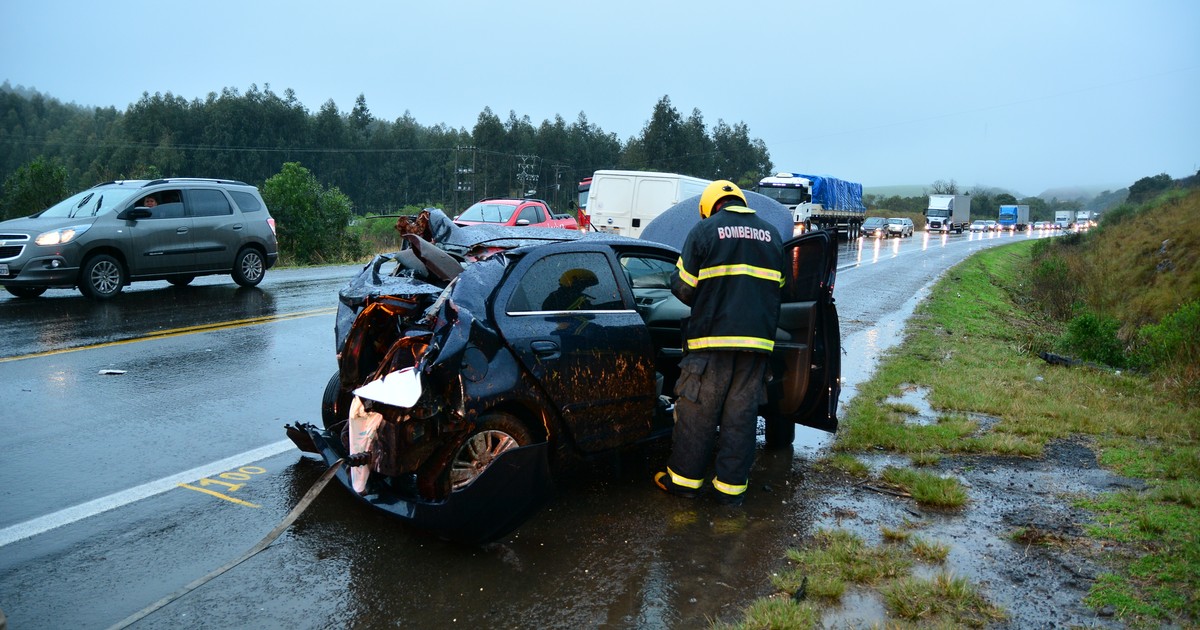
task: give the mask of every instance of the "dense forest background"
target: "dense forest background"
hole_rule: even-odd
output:
[[[167,93],[145,94],[125,111],[66,104],[36,91],[13,88],[7,82],[0,87],[0,180],[38,159],[65,167],[68,189],[79,190],[103,181],[178,176],[223,177],[260,185],[290,162],[301,163],[324,185],[338,188],[352,200],[356,214],[394,212],[407,206],[438,206],[454,212],[483,197],[521,195],[540,197],[561,208],[577,195],[577,183],[598,169],[658,170],[751,183],[772,169],[764,141],[751,137],[746,124],[720,121],[708,128],[698,109],[685,118],[665,95],[655,106],[641,134],[623,141],[580,114],[571,124],[560,117],[537,124],[511,111],[505,120],[486,107],[471,130],[421,124],[407,114],[391,122],[374,118],[362,94],[346,114],[331,99],[311,114],[289,89],[280,94],[252,85],[244,94],[231,87],[192,101]]]
[[[422,124],[407,114],[391,121],[374,118],[362,94],[348,113],[329,100],[313,114],[288,89],[281,94],[253,85],[243,93],[233,87],[190,101],[170,93],[147,93],[125,110],[67,104],[34,90],[11,86],[7,81],[0,86],[0,178],[4,183],[4,197],[0,199],[0,219],[37,212],[68,193],[105,181],[180,176],[219,177],[242,180],[260,187],[290,164],[302,165],[320,186],[346,195],[352,215],[389,214],[435,205],[452,214],[487,196],[532,196],[544,199],[561,212],[576,195],[578,181],[599,169],[653,170],[680,173],[709,179],[726,178],[748,188],[774,169],[765,142],[752,136],[746,124],[720,121],[709,127],[698,109],[684,117],[665,95],[655,105],[639,135],[623,140],[588,120],[583,112],[570,124],[560,117],[537,124],[510,111],[505,119],[485,107],[472,129]],[[1030,204],[1032,221],[1051,219],[1056,209],[1106,210],[1126,200],[1128,189],[1066,199],[1018,198],[1003,189],[977,188],[962,191],[954,181],[938,180],[914,195],[865,194],[869,214],[920,216],[931,192],[971,193],[973,218],[995,218],[1001,203]],[[43,191],[35,190],[49,179],[56,184]]]

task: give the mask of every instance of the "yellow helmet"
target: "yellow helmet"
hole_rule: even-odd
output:
[[[574,288],[581,290],[599,284],[597,276],[590,270],[579,268],[568,270],[562,274],[559,280],[560,286]]]
[[[712,213],[714,208],[721,201],[731,196],[740,201],[743,206],[747,203],[744,194],[738,186],[729,180],[718,180],[709,184],[702,193],[699,202],[699,209],[702,220],[708,218]]]

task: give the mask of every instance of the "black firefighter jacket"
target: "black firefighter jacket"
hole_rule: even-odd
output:
[[[695,226],[689,233],[672,277],[672,291],[679,299],[692,308],[685,334],[689,351],[712,350],[744,350],[770,353],[773,349],[780,304],[780,289],[784,285],[782,235],[777,228],[763,220],[751,209],[740,206],[727,206]]]

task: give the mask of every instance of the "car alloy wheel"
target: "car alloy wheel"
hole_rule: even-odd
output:
[[[95,299],[105,299],[113,297],[121,291],[125,283],[124,270],[119,262],[113,257],[106,255],[98,255],[88,260],[83,267],[81,280],[79,288],[85,296]]]
[[[256,249],[246,248],[241,251],[236,259],[232,275],[235,282],[241,286],[248,287],[255,286],[261,282],[265,273],[265,266],[262,256]]]

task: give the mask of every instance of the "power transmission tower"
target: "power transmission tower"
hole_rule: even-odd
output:
[[[540,177],[537,172],[537,168],[538,156],[532,155],[516,155],[517,159],[519,160],[516,178],[521,188],[521,195],[525,197],[533,197],[536,193],[537,183]]]

